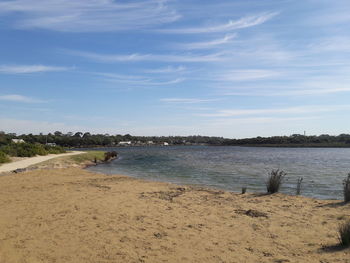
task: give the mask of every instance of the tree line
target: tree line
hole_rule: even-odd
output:
[[[0,146],[10,144],[13,139],[22,139],[27,143],[32,143],[49,144],[54,143],[59,146],[73,148],[101,146],[104,147],[115,146],[124,141],[130,141],[133,145],[156,144],[161,144],[165,142],[171,145],[209,145],[222,146],[226,145],[239,146],[279,146],[283,147],[287,146],[296,147],[350,147],[350,134],[342,134],[335,136],[325,134],[317,136],[306,136],[298,134],[287,136],[260,137],[240,139],[230,139],[221,137],[203,136],[196,135],[192,136],[133,136],[129,134],[122,135],[94,134],[88,132],[64,133],[58,131],[47,134],[25,134],[19,135],[11,133],[0,132]]]

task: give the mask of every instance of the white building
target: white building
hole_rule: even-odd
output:
[[[122,141],[117,144],[123,146],[131,145],[132,142],[130,141]]]
[[[22,139],[12,139],[12,142],[15,143],[24,143],[26,142]]]

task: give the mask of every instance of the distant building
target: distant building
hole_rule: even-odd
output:
[[[123,146],[131,145],[132,142],[130,141],[122,141],[117,144]]]
[[[57,146],[56,143],[46,143],[46,145],[51,146]]]
[[[12,142],[15,143],[24,143],[26,142],[22,139],[12,139]]]
[[[163,145],[165,146],[169,146],[169,143],[168,142],[164,142]]]
[[[154,142],[152,141],[147,141],[147,144],[152,145],[150,144],[154,144]]]

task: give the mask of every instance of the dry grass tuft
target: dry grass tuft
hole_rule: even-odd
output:
[[[350,173],[349,173],[347,178],[343,181],[344,201],[345,203],[350,202]]]
[[[348,247],[350,246],[350,220],[340,225],[338,232],[339,232],[339,241],[341,246]]]
[[[270,194],[277,193],[279,190],[282,183],[283,179],[286,174],[283,170],[276,169],[278,170],[272,170],[269,174],[269,175],[268,179],[266,183],[267,191]]]

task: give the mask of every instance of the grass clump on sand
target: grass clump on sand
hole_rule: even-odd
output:
[[[339,239],[340,245],[346,247],[350,247],[350,220],[340,225],[338,232],[339,230]]]
[[[104,151],[86,151],[88,152],[83,152],[80,154],[60,157],[45,161],[45,162],[40,163],[40,165],[35,165],[35,167],[39,167],[44,168],[42,167],[51,168],[55,168],[62,167],[60,168],[84,165],[92,163],[102,162],[104,159]]]
[[[0,164],[4,163],[11,162],[10,158],[6,155],[8,154],[3,153],[5,152],[0,151]]]
[[[283,170],[276,169],[278,170],[272,170],[269,174],[268,179],[266,183],[267,191],[267,193],[271,194],[276,193],[278,192],[281,185],[283,179],[286,174]]]
[[[349,173],[347,178],[343,181],[343,186],[344,198],[344,202],[346,203],[350,202],[350,173]]]
[[[95,162],[95,160],[98,161],[104,161],[105,157],[105,152],[103,151],[88,151],[85,153],[64,157],[72,161],[77,164],[79,164],[90,161]]]

